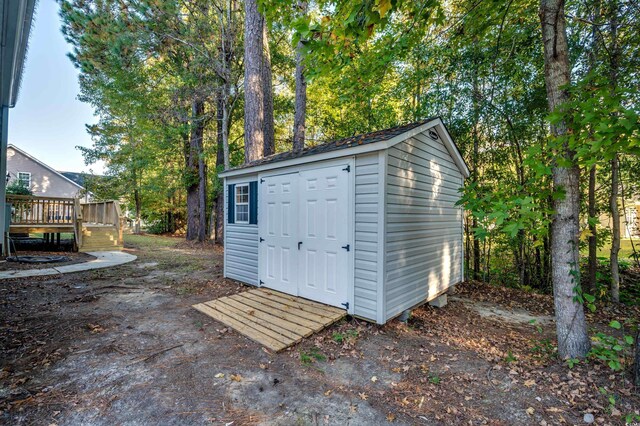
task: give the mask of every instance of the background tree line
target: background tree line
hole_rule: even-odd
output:
[[[555,293],[560,355],[566,357],[584,356],[589,347],[583,309],[595,297],[620,301],[619,228],[622,202],[638,196],[640,178],[638,81],[640,33],[637,4],[629,0],[491,0],[415,1],[393,0],[342,1],[266,0],[60,0],[63,32],[74,48],[70,56],[80,71],[81,99],[93,105],[100,122],[88,127],[95,145],[83,151],[88,162],[105,159],[112,181],[103,196],[127,199],[139,227],[141,219],[161,231],[185,231],[188,240],[221,239],[222,189],[216,172],[278,152],[311,146],[330,139],[383,128],[436,115],[443,117],[473,174],[461,194],[465,209],[465,261],[468,277]],[[610,228],[598,225],[602,213],[612,217]],[[606,261],[596,255],[604,247],[609,247]]]

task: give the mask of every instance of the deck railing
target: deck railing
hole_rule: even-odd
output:
[[[12,204],[11,215],[11,225],[57,226],[74,225],[76,218],[76,212],[79,204],[76,199],[72,198],[43,197],[19,195],[7,195],[6,202]]]

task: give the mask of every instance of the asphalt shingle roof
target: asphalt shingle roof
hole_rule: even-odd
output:
[[[390,128],[331,141],[322,144],[307,148],[299,152],[291,151],[275,154],[228,170],[236,170],[293,159],[334,151],[362,145],[385,141],[389,140],[433,120],[438,117],[431,117],[426,119],[411,123]]]

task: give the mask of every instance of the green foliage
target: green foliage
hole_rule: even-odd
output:
[[[590,358],[599,360],[607,365],[612,371],[619,371],[624,368],[626,358],[632,358],[634,339],[631,335],[623,334],[621,338],[601,332],[597,332],[593,339],[593,346],[589,354]],[[623,328],[621,323],[616,320],[612,320],[608,326],[619,331]]]
[[[510,349],[509,349],[507,354],[505,358],[504,359],[507,364],[510,364],[515,362],[518,360],[516,356],[514,355]]]
[[[441,383],[441,379],[438,375],[433,373],[429,373],[429,383],[436,385],[440,384]]]
[[[10,182],[6,187],[6,193],[13,195],[34,195],[30,188],[26,186],[24,182],[16,179]]]
[[[356,340],[359,334],[358,330],[352,329],[345,332],[346,333],[335,332],[332,334],[332,338],[335,342],[339,344],[352,343]]]
[[[300,357],[299,357],[301,364],[306,365],[311,365],[316,362],[322,362],[326,361],[326,356],[319,351],[319,349],[314,347],[309,350],[308,352],[304,351],[300,351]]]
[[[580,359],[572,358],[568,358],[566,361],[567,366],[571,369],[575,366],[579,364],[581,361]]]

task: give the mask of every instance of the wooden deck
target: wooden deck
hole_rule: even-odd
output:
[[[341,309],[264,288],[260,288],[194,305],[195,309],[223,323],[249,338],[274,351],[280,351],[323,329],[346,316],[346,311]]]
[[[74,248],[86,252],[121,250],[123,246],[123,231],[125,219],[121,212],[119,202],[114,200],[82,202],[77,198],[67,198],[13,195],[6,196],[6,202],[11,204],[11,210],[10,233],[29,234],[39,233],[48,234],[58,234],[57,239],[60,243],[60,233],[72,233],[74,237]]]

